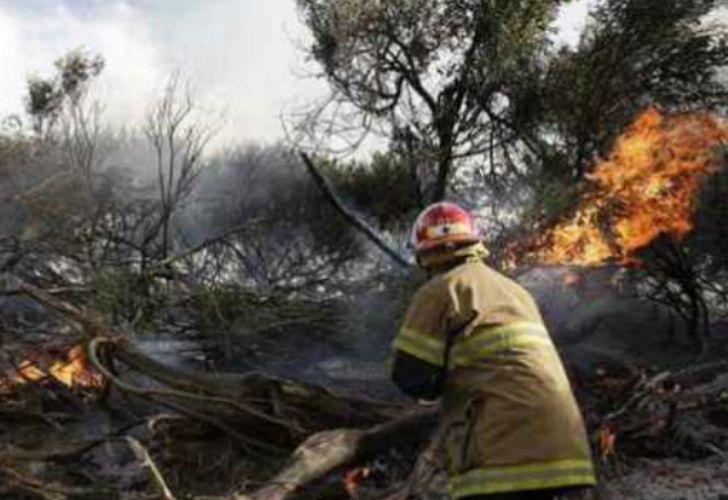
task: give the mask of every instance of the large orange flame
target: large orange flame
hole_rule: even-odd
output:
[[[551,229],[527,244],[528,259],[542,264],[592,266],[614,261],[624,264],[633,263],[636,251],[647,246],[661,234],[666,234],[679,241],[692,230],[695,196],[701,184],[718,166],[718,151],[721,145],[728,143],[728,125],[716,117],[705,113],[696,113],[666,116],[653,107],[644,111],[616,142],[611,154],[597,165],[589,178],[591,189],[575,210]]]

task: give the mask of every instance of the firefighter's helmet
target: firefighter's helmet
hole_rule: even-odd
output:
[[[411,236],[411,242],[416,255],[435,249],[446,247],[450,245],[457,246],[464,244],[479,242],[481,239],[474,219],[470,213],[456,204],[449,202],[437,202],[424,209],[416,219]]]

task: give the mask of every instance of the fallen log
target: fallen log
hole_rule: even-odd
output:
[[[101,314],[92,310],[82,310],[57,298],[29,284],[23,284],[20,288],[41,304],[61,314],[86,340],[90,359],[117,383],[119,389],[129,392],[152,395],[154,391],[135,391],[127,384],[122,384],[112,375],[113,367],[103,368],[102,358],[112,362],[117,361],[173,390],[161,391],[157,395],[191,399],[196,399],[201,403],[223,403],[264,420],[269,424],[283,424],[283,419],[304,419],[297,421],[305,432],[313,432],[329,428],[334,424],[349,426],[373,425],[397,416],[404,409],[404,405],[348,397],[336,394],[322,387],[298,381],[288,380],[257,372],[243,374],[191,372],[166,365],[146,355],[128,340],[128,336],[106,325]],[[264,411],[256,411],[253,405],[263,405]],[[306,416],[317,415],[313,421],[307,421]]]
[[[99,348],[106,347],[105,358],[122,363],[133,370],[150,378],[171,389],[156,390],[150,389],[134,389],[114,378],[118,387],[127,392],[180,399],[199,403],[201,407],[210,406],[226,406],[235,411],[237,418],[244,418],[247,424],[260,423],[276,427],[275,431],[293,431],[306,434],[329,428],[333,425],[348,426],[373,425],[397,416],[405,409],[406,405],[350,397],[337,394],[322,387],[299,381],[284,379],[258,372],[244,374],[191,372],[166,365],[144,354],[130,342],[116,337],[100,337],[88,342],[90,358],[103,369]],[[112,376],[108,369],[107,375]]]
[[[237,497],[258,500],[289,499],[324,476],[346,465],[359,464],[393,445],[424,445],[436,426],[438,407],[434,406],[409,408],[401,405],[343,397],[317,386],[278,378],[259,373],[244,375],[191,373],[166,366],[140,352],[129,343],[118,340],[110,341],[114,347],[110,355],[133,369],[173,387],[175,391],[155,390],[141,390],[150,395],[208,403],[225,403],[237,412],[226,420],[237,420],[236,429],[244,427],[247,435],[241,441],[259,448],[261,436],[283,448],[304,439],[292,452],[285,466],[266,485],[247,496],[242,494]],[[104,343],[104,339],[95,339],[90,342],[91,353]],[[125,391],[139,394],[139,389],[121,386]],[[281,431],[287,431],[288,439],[281,440]],[[207,414],[199,414],[197,419],[208,420]],[[183,408],[178,408],[182,414],[191,415]],[[292,418],[296,428],[289,424]],[[250,442],[254,435],[257,443]]]
[[[425,407],[414,410],[409,414],[369,429],[339,429],[317,433],[305,440],[292,454],[287,465],[266,486],[247,496],[238,497],[253,500],[284,500],[296,497],[308,485],[340,467],[365,461],[390,445],[394,439],[398,445],[425,443],[436,425],[438,407]]]

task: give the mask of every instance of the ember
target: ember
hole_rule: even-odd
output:
[[[563,278],[563,286],[576,286],[580,284],[583,278],[578,274],[574,272],[567,272]]]
[[[370,476],[371,472],[371,469],[364,467],[359,467],[349,471],[344,475],[343,482],[344,487],[350,497],[355,498],[363,480]]]
[[[529,259],[545,264],[568,264],[595,267],[611,260],[625,265],[636,264],[635,252],[646,246],[663,233],[679,241],[693,229],[694,196],[701,184],[717,167],[717,149],[728,140],[728,125],[712,115],[700,113],[666,116],[653,107],[641,114],[617,141],[610,155],[596,166],[589,178],[592,190],[572,213],[550,230],[516,249],[514,253],[529,255]]]
[[[600,456],[603,460],[615,454],[616,450],[616,434],[612,428],[608,425],[603,425],[599,430],[598,445]]]

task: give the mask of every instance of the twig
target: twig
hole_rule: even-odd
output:
[[[93,293],[92,289],[88,287],[78,287],[69,286],[67,287],[61,287],[49,288],[42,290],[49,295],[60,295],[68,293]],[[27,288],[23,287],[11,288],[3,290],[0,290],[0,296],[13,296],[29,294]]]
[[[343,203],[337,195],[330,183],[321,173],[317,168],[309,156],[305,153],[301,151],[300,155],[306,168],[329,203],[353,226],[362,233],[381,250],[391,258],[399,266],[406,269],[412,267],[412,263],[392,248],[365,222],[358,217],[351,211],[345,207]]]
[[[176,498],[168,486],[161,472],[144,446],[137,440],[127,435],[125,439],[139,461],[142,462],[142,466],[148,468],[152,478],[160,490],[162,495],[165,500],[176,500]]]
[[[53,296],[49,293],[27,282],[24,282],[19,285],[18,290],[26,294],[43,306],[59,313],[63,316],[72,328],[82,334],[92,336],[101,330],[101,321],[97,318],[85,313],[76,307]]]
[[[641,385],[640,390],[635,392],[621,407],[605,416],[603,419],[605,422],[613,420],[629,411],[646,396],[652,392],[659,384],[665,381],[670,377],[671,373],[666,371],[656,375]]]
[[[228,229],[219,234],[206,239],[194,246],[178,254],[172,255],[158,262],[153,264],[153,270],[168,266],[177,261],[182,260],[202,251],[211,246],[224,241],[228,238],[236,234],[250,229],[250,223],[246,223]]]

